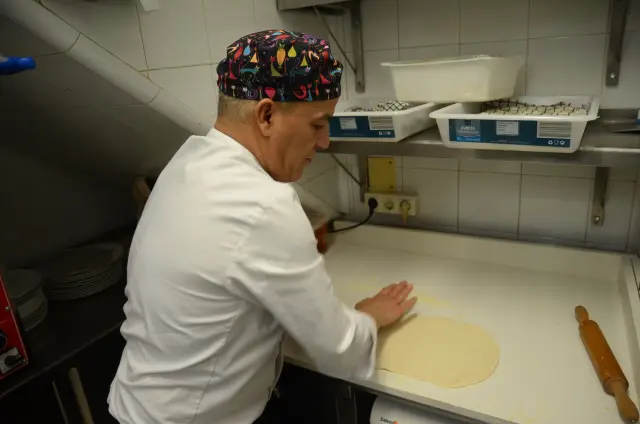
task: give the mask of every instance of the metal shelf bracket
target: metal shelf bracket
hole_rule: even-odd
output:
[[[593,189],[591,213],[591,223],[596,226],[601,226],[604,224],[605,212],[605,206],[607,183],[609,172],[609,168],[603,167],[596,167],[595,179]]]
[[[351,33],[353,49],[353,60],[350,59],[345,50],[336,37],[317,6],[313,6],[313,9],[325,28],[333,39],[336,46],[355,75],[355,92],[360,93],[365,92],[364,55],[363,53],[362,30],[361,7],[359,0],[353,0],[339,6],[344,11],[348,10],[351,22]]]
[[[630,4],[630,0],[613,0],[609,17],[609,24],[610,32],[607,59],[607,66],[605,82],[607,86],[618,86],[619,82],[622,56],[622,51],[627,17]]]

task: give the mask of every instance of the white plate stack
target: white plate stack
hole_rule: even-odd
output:
[[[45,277],[45,290],[47,297],[51,300],[70,300],[82,298],[95,294],[117,283],[122,278],[123,270],[123,254],[124,250],[121,245],[113,243],[102,243],[70,249],[55,256],[40,264],[38,268]]]
[[[29,331],[34,328],[44,320],[48,312],[48,303],[43,290],[43,286],[44,280],[40,273],[33,270],[21,269],[7,271],[3,278],[7,293],[20,320],[22,327],[25,331]]]

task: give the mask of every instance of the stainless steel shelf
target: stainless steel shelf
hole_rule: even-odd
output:
[[[331,153],[343,153],[373,156],[377,155],[390,156],[417,156],[437,158],[480,159],[525,162],[587,165],[609,167],[640,168],[640,133],[613,133],[606,131],[600,121],[594,121],[588,125],[579,150],[573,154],[559,153],[545,153],[510,151],[464,149],[448,148],[442,142],[438,131],[435,127],[396,143],[382,142],[355,142],[333,141],[327,151]]]

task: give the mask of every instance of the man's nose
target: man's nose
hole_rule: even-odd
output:
[[[330,140],[328,135],[323,137],[322,137],[316,142],[316,146],[318,150],[324,150],[328,148],[330,144]]]

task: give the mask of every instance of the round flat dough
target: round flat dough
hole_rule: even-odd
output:
[[[380,332],[378,343],[378,368],[428,382],[444,388],[457,388],[472,385],[483,381],[490,377],[499,363],[499,347],[493,338],[481,327],[448,318],[417,315]]]

